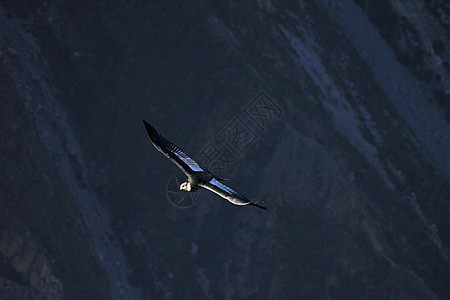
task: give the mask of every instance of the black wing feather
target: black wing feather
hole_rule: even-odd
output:
[[[198,163],[191,158],[180,148],[163,137],[152,125],[143,119],[143,123],[147,131],[149,137],[152,143],[158,151],[162,153],[174,163],[188,176],[195,172],[203,172],[204,170],[200,167]]]

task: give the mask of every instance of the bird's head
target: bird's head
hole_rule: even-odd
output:
[[[191,184],[188,182],[183,182],[180,186],[180,190],[191,191]]]

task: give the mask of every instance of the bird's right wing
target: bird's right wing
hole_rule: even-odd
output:
[[[191,158],[180,148],[166,139],[152,126],[147,121],[143,120],[144,125],[151,141],[155,148],[162,153],[174,163],[188,176],[195,172],[203,172],[204,170],[200,167],[198,163]]]

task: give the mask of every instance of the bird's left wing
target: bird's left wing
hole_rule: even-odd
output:
[[[200,185],[203,187],[219,195],[235,205],[250,205],[258,207],[262,209],[266,210],[266,207],[261,206],[252,202],[246,198],[246,197],[220,182],[215,178],[213,178],[208,182]]]
[[[143,119],[143,122],[149,137],[154,147],[162,153],[180,168],[185,174],[189,176],[192,172],[203,172],[204,170],[200,167],[198,163],[191,158],[180,148],[163,137],[152,125]]]

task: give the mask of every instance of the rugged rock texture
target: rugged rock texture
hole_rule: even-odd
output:
[[[0,175],[0,276],[1,280],[0,299],[24,299],[28,298],[47,299],[61,299],[64,293],[68,298],[89,297],[108,298],[109,283],[105,273],[92,249],[92,243],[87,233],[79,211],[74,203],[73,195],[68,192],[67,185],[58,174],[51,158],[41,142],[26,102],[22,99],[17,90],[17,86],[5,73],[5,66],[3,62],[0,74],[0,92],[2,100],[0,137],[2,141],[0,148],[2,169]],[[5,60],[5,53],[2,48],[1,59]]]
[[[2,299],[11,298],[15,295],[24,298],[38,297],[50,299],[60,299],[63,295],[63,288],[61,282],[55,277],[50,268],[48,263],[45,258],[40,252],[34,242],[27,236],[23,237],[14,232],[4,230],[1,235],[0,250],[2,257],[2,268],[5,276],[11,277],[22,283],[23,286],[17,285],[17,283],[2,277]],[[27,287],[28,284],[31,288]]]
[[[0,1],[0,92],[1,98],[0,161],[0,298],[60,299],[219,298],[329,299],[355,298],[446,299],[450,297],[449,212],[450,187],[449,66],[449,5],[443,1],[386,0],[300,1],[290,5],[283,1],[229,1],[224,3],[163,1],[126,2],[120,1]],[[171,140],[220,175],[233,179],[227,183],[247,196],[265,202],[267,213],[250,207],[236,207],[204,191],[192,198],[169,192],[178,188],[174,177],[179,171],[151,146],[140,120],[144,117]]]

